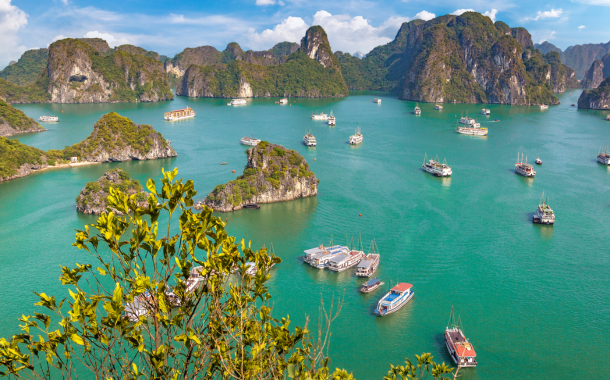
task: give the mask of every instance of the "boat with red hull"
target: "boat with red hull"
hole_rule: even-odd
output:
[[[447,348],[452,359],[458,367],[476,367],[477,363],[476,358],[476,353],[473,346],[464,335],[461,326],[461,322],[459,316],[456,324],[454,320],[453,308],[452,308],[448,327],[446,327],[445,334],[445,340]]]

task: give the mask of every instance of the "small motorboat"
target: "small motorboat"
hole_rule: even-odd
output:
[[[375,290],[381,286],[385,284],[382,282],[377,278],[373,278],[363,284],[359,291],[362,293],[369,293]]]
[[[248,203],[250,204],[246,204],[242,207],[244,208],[249,209],[260,209],[260,205],[258,204],[252,203]]]
[[[220,165],[227,165],[227,162],[221,162]]]
[[[496,122],[499,122],[501,120],[499,119],[496,119],[492,121]]]
[[[577,105],[573,103],[571,106],[573,106],[573,107]]]
[[[541,162],[540,158],[537,158],[535,161],[535,162],[537,165],[541,165],[542,164],[542,160]]]

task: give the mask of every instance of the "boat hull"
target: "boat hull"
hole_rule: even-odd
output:
[[[477,136],[487,136],[488,132],[487,130],[477,130],[475,131],[467,129],[462,129],[458,128],[457,130],[456,128],[456,132],[460,134],[470,135]]]
[[[188,115],[190,116],[176,117],[164,117],[165,121],[177,121],[186,119],[193,118],[196,116],[194,115]]]
[[[554,220],[548,220],[535,215],[533,218],[533,222],[536,224],[541,224],[552,225],[554,224]]]
[[[385,312],[380,311],[378,306],[375,311],[375,314],[379,316],[386,316],[395,312],[399,310],[403,307],[413,298],[415,292],[411,292],[409,295],[404,298],[401,302],[391,309],[390,309]]]
[[[382,282],[376,285],[365,289],[366,288],[360,288],[360,290],[358,290],[362,293],[370,293],[376,290],[381,287],[381,286],[385,284]]]

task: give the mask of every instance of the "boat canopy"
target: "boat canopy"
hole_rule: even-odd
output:
[[[380,280],[378,278],[374,278],[372,279],[371,279],[365,283],[364,282],[363,286],[368,287],[370,287],[379,283],[380,283]]]
[[[404,283],[400,283],[398,284],[392,288],[390,289],[393,291],[403,292],[409,290],[413,286],[412,284]]]
[[[456,349],[458,356],[463,357],[476,357],[476,354],[474,349],[471,343],[465,342],[467,343],[464,343],[456,344]]]
[[[367,268],[371,266],[374,262],[374,260],[372,259],[364,259],[358,264],[358,268]]]

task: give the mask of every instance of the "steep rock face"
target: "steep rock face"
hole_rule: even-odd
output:
[[[554,44],[547,42],[549,41],[545,41],[540,44],[534,44],[534,47],[542,52],[542,54],[546,54],[552,51],[559,53],[560,57],[563,52],[560,48],[556,47]]]
[[[600,83],[599,87],[590,90],[586,89],[582,92],[578,100],[578,108],[587,109],[593,109],[606,110],[610,109],[610,76],[604,80],[604,81]]]
[[[0,73],[0,78],[4,79],[14,84],[21,86],[27,86],[35,83],[42,71],[46,68],[48,60],[48,49],[45,48],[41,49],[31,49],[22,54],[18,62],[3,69]]]
[[[525,28],[521,27],[517,27],[515,28],[511,28],[511,34],[517,41],[521,46],[524,51],[528,46],[533,46],[533,41],[532,43],[531,35]]]
[[[311,171],[307,162],[296,151],[288,150],[282,146],[269,143],[265,141],[256,146],[247,150],[248,161],[242,176],[224,185],[218,185],[207,197],[204,201],[199,203],[198,207],[205,205],[216,211],[228,212],[238,210],[248,203],[272,203],[292,200],[316,195],[319,181]]]
[[[610,53],[610,42],[606,43],[596,44],[589,44],[577,45],[568,47],[562,55],[562,62],[575,69],[578,78],[583,78],[587,69],[589,69],[594,61],[602,59],[604,55]]]
[[[98,41],[92,46],[90,41],[84,41],[73,39],[65,39],[54,42],[49,49],[49,60],[46,72],[48,79],[48,91],[51,96],[51,102],[64,103],[130,102],[139,101],[156,101],[173,99],[162,63],[156,59],[138,54],[131,54],[124,50],[106,50],[107,44]]]
[[[340,65],[337,59],[332,52],[326,33],[322,27],[318,26],[313,26],[308,29],[305,36],[301,39],[301,45],[300,49],[310,58],[317,61],[326,68],[332,68],[340,71]]]
[[[11,105],[0,99],[0,136],[8,137],[17,134],[29,133],[45,131],[46,129],[42,128],[36,121],[26,115],[20,110],[15,108]]]
[[[100,214],[108,211],[107,198],[110,194],[110,187],[132,196],[135,195],[140,206],[146,206],[147,195],[139,181],[131,179],[128,173],[119,168],[107,172],[96,181],[87,183],[76,198],[76,210],[88,214]],[[118,210],[110,208],[116,215],[123,215]]]
[[[579,88],[581,87],[581,83],[578,80],[576,76],[575,71],[574,69],[564,64],[563,65],[563,66],[566,72],[566,87],[570,89],[574,89]]]
[[[249,62],[243,59],[232,60],[227,64],[222,63],[211,65],[190,65],[176,87],[176,94],[181,96],[198,97],[220,97],[224,98],[247,97],[267,97],[271,96],[286,97],[335,97],[346,96],[349,91],[341,74],[338,61],[331,52],[326,35],[320,27],[312,27],[308,32],[308,37],[304,38],[303,46],[315,58],[311,58],[302,50],[296,51],[289,56],[284,63],[273,65],[262,65]],[[225,52],[227,56],[234,57],[241,54],[235,45]],[[284,51],[292,50],[289,44]],[[316,57],[327,65],[327,66],[316,60]]]
[[[161,134],[157,132],[149,125],[137,125],[127,118],[121,116],[114,112],[102,116],[94,126],[94,130],[89,137],[83,141],[65,149],[59,153],[50,150],[49,154],[53,153],[65,159],[72,157],[78,157],[79,161],[96,162],[103,162],[137,160],[147,160],[177,156],[169,141],[165,140]]]
[[[600,85],[602,81],[610,75],[610,53],[607,54],[599,60],[595,60],[592,64],[590,68],[586,71],[585,76],[582,82],[582,87],[587,88],[596,88]]]

